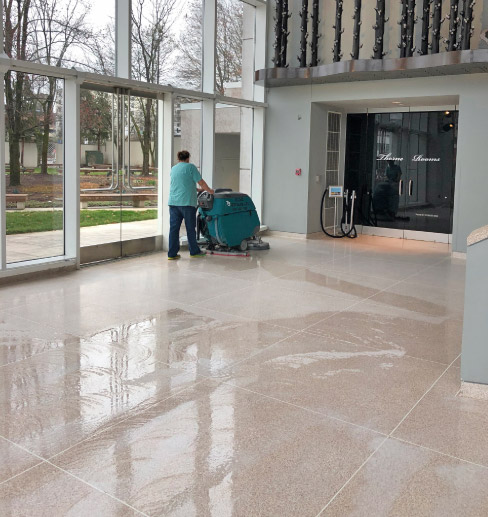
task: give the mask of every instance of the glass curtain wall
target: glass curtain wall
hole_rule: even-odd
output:
[[[253,99],[254,71],[255,36],[255,7],[238,0],[217,0],[216,69],[215,79],[217,92],[226,96],[244,99]]]
[[[165,195],[161,190],[159,165],[164,164],[165,174],[169,174],[169,160],[160,156],[158,145],[163,142],[166,150],[174,149],[171,163],[175,163],[177,151],[185,147],[208,181],[251,193],[254,109],[253,73],[256,56],[256,20],[263,20],[265,6],[252,7],[237,0],[207,0],[210,13],[215,2],[218,32],[215,36],[213,22],[203,18],[203,0],[178,0],[172,1],[132,0],[132,35],[123,30],[123,16],[116,17],[115,2],[96,3],[87,11],[74,12],[65,20],[64,3],[47,1],[35,6],[46,9],[42,12],[23,12],[28,30],[28,53],[16,47],[19,34],[5,34],[5,55],[23,61],[22,68],[6,73],[4,102],[5,120],[5,189],[2,182],[2,250],[0,270],[10,266],[21,269],[26,261],[39,260],[51,262],[60,258],[84,262],[106,258],[82,256],[87,249],[109,244],[116,251],[110,258],[136,252],[131,244],[134,240],[159,239],[163,226],[159,204]],[[202,94],[203,40],[216,46],[215,91],[210,85]],[[127,83],[117,73],[115,54],[119,51],[119,62],[128,62],[121,36],[131,41],[132,79],[141,83]],[[168,102],[175,105],[173,136],[170,145],[165,121],[158,121],[158,115],[167,112]],[[80,212],[80,250],[72,230]],[[50,71],[42,72],[43,65],[59,66],[59,77],[49,77]],[[79,158],[71,147],[80,124]],[[70,29],[68,40],[48,39],[54,34],[63,34],[62,27]],[[213,75],[212,60],[207,60],[206,78]],[[9,21],[19,30],[23,25],[17,19]],[[246,100],[250,105],[234,104],[232,99]],[[78,179],[80,205],[75,202]],[[222,13],[234,13],[233,19],[222,17]],[[209,127],[215,127],[215,135],[208,136]],[[81,88],[78,100],[75,77]],[[85,3],[78,3],[76,9],[86,9]],[[164,84],[172,86],[174,93],[169,94],[167,89]],[[71,107],[80,100],[79,112]],[[65,161],[65,145],[70,148]],[[119,9],[131,4],[120,2]],[[208,109],[213,103],[214,115]],[[106,76],[116,76],[109,82]]]
[[[199,91],[201,90],[202,62],[203,7],[202,0],[132,0],[132,78],[136,80],[156,84],[171,84],[176,87]]]
[[[6,252],[7,264],[59,256],[64,254],[63,208],[64,172],[64,132],[63,121],[64,99],[64,80],[54,77],[9,71],[5,75],[5,148],[6,200]]]

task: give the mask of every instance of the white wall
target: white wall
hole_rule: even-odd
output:
[[[314,175],[322,174],[326,148],[323,120],[326,116],[326,110],[311,104],[317,102],[326,102],[340,109],[341,104],[350,101],[361,101],[362,106],[367,107],[368,102],[388,99],[424,97],[423,107],[429,105],[428,97],[432,97],[434,105],[436,96],[458,96],[460,113],[456,175],[453,235],[453,251],[466,251],[466,238],[471,231],[488,223],[488,204],[485,199],[488,188],[488,148],[487,141],[488,101],[488,74],[473,75],[419,78],[308,86],[274,88],[269,91],[265,147],[265,180],[263,221],[273,230],[305,234],[317,228],[316,216],[319,212],[318,197],[324,186],[315,184]],[[302,167],[302,177],[295,176],[295,168]],[[342,138],[342,157],[345,152],[345,142]]]
[[[311,92],[310,87],[272,88],[268,95],[268,107],[266,115],[264,183],[263,191],[264,195],[263,220],[273,230],[283,231],[295,233],[307,233],[307,212],[309,181],[309,163]],[[295,173],[296,168],[302,168],[302,175],[297,177]]]

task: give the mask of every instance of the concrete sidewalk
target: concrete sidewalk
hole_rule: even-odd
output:
[[[7,235],[7,263],[11,263],[63,255],[64,249],[63,230],[23,234]],[[80,246],[82,247],[155,236],[157,232],[157,219],[117,224],[111,224],[80,228]]]

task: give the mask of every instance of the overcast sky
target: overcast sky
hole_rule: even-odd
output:
[[[103,27],[107,25],[111,19],[115,18],[115,0],[91,0],[91,7],[89,17],[90,23],[94,26]],[[185,6],[188,0],[177,0],[175,12],[178,13],[178,17],[181,21],[185,13]]]

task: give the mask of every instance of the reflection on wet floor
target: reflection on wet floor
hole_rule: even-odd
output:
[[[270,239],[271,249],[246,258],[208,257],[204,260],[168,263],[162,253],[82,269],[75,273],[1,288],[0,306],[0,515],[198,515],[227,516],[260,515],[483,515],[488,505],[488,402],[456,396],[460,388],[459,365],[463,312],[464,263],[451,257],[447,246],[362,236],[354,241]]]

